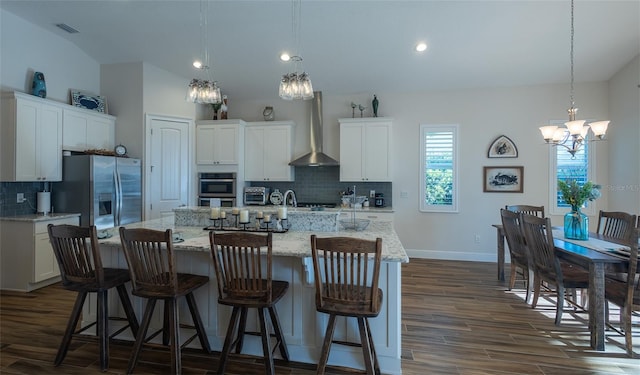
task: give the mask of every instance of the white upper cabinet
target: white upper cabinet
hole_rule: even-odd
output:
[[[346,182],[357,181],[380,182],[392,182],[391,164],[392,126],[392,118],[346,118],[339,119],[340,127],[340,181]]]
[[[60,181],[62,176],[62,109],[60,105],[38,97],[16,92],[3,98],[1,143],[2,151],[2,181]]]
[[[198,121],[196,125],[196,164],[201,165],[237,165],[239,162],[239,155],[241,136],[241,128],[245,123],[241,120],[208,120],[204,121]]]
[[[294,168],[288,164],[292,160],[293,144],[293,135],[294,123],[290,121],[272,121],[268,122],[248,122],[245,133],[245,181],[294,181]]]
[[[63,150],[82,151],[93,149],[112,150],[115,146],[115,128],[116,118],[112,116],[81,108],[70,107],[64,108],[63,117]]]

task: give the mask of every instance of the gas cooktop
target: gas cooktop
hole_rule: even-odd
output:
[[[325,208],[334,208],[336,207],[336,203],[327,203],[307,202],[298,202],[296,207],[310,208],[314,208],[318,207]]]

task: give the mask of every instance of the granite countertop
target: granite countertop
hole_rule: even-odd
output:
[[[10,216],[0,217],[0,221],[17,221],[34,222],[47,221],[61,219],[76,217],[80,216],[80,213],[51,213],[46,215],[40,214],[32,214],[24,215]]]
[[[396,233],[391,222],[383,221],[372,221],[365,231],[353,231],[343,230],[335,232],[291,231],[284,233],[273,233],[273,256],[289,256],[305,258],[311,256],[310,241],[311,234],[315,234],[320,237],[340,236],[369,239],[382,238],[383,244],[383,252],[382,257],[383,261],[400,262],[405,263],[409,261],[407,254]],[[208,232],[201,227],[189,226],[176,226],[173,217],[168,217],[126,225],[127,228],[147,228],[157,230],[173,229],[174,234],[179,232],[184,240],[173,245],[176,250],[191,251],[210,251]],[[121,246],[117,228],[107,230],[112,237],[100,240],[101,245]]]
[[[343,208],[339,206],[332,208],[324,208],[321,210],[315,211],[310,208],[300,207],[295,207],[287,206],[288,213],[290,214],[298,212],[308,213],[309,212],[315,212],[320,213],[325,212],[329,213],[342,212],[352,212],[354,208]],[[247,209],[250,211],[262,211],[265,213],[272,213],[277,212],[277,208],[282,206],[268,205],[251,205],[253,206],[237,207],[240,209]],[[393,207],[364,207],[360,209],[356,209],[356,212],[365,212],[394,213]],[[193,207],[189,206],[174,208],[173,211],[196,211],[209,212],[210,208],[199,206]],[[223,207],[222,210],[227,212],[231,212],[231,208]]]

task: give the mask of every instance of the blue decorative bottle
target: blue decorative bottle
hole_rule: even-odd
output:
[[[588,240],[589,236],[588,230],[589,226],[588,221],[588,216],[582,213],[577,206],[572,206],[571,212],[565,214],[564,221],[564,234],[567,239],[584,240]]]
[[[46,86],[44,74],[40,72],[35,72],[33,77],[32,88],[32,95],[41,97],[42,98],[46,98]]]

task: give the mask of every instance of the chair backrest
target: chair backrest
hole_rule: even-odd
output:
[[[555,254],[551,222],[549,218],[540,218],[536,216],[525,214],[520,214],[520,224],[535,267],[536,272],[546,279],[554,280],[559,283],[563,283],[562,274],[559,260]]]
[[[520,224],[520,214],[506,209],[501,209],[501,218],[505,235],[512,260],[513,260],[522,265],[526,265],[531,268],[533,265],[530,253],[526,245],[526,243]]]
[[[165,293],[177,290],[177,277],[175,255],[172,244],[172,230],[159,231],[143,228],[128,229],[120,227],[119,232],[123,249],[129,269],[134,292],[144,291],[146,293]]]
[[[623,240],[632,235],[636,225],[636,216],[623,212],[607,212],[600,210],[597,229],[597,233],[607,236]]]
[[[316,306],[320,307],[325,303],[345,306],[345,309],[354,308],[362,308],[372,312],[378,304],[378,282],[380,270],[382,247],[382,239],[378,237],[375,241],[346,237],[339,237],[319,238],[315,235],[311,235],[311,243],[316,293]]]
[[[263,299],[268,303],[272,301],[272,232],[266,235],[246,232],[216,233],[211,231],[209,236],[213,261],[220,299],[235,298],[250,298]],[[263,265],[263,260],[266,260],[266,266]]]
[[[544,206],[522,205],[506,205],[504,209],[517,213],[523,213],[544,218],[545,216],[544,210]]]
[[[64,224],[60,225],[48,224],[48,231],[49,237],[61,274],[63,285],[73,283],[91,284],[102,285],[104,282],[104,274],[98,244],[97,234],[95,226],[85,227]]]

